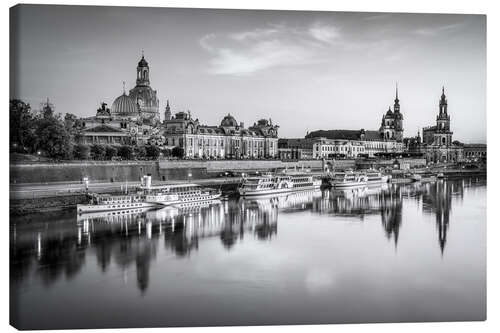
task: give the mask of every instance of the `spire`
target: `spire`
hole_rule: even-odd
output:
[[[123,89],[123,95],[126,95],[125,81],[122,81]]]
[[[169,100],[167,98],[167,108],[170,108],[169,104]]]
[[[395,100],[398,100],[398,84],[396,81],[396,96]]]

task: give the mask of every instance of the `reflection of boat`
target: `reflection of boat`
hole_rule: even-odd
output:
[[[264,195],[255,197],[243,197],[239,200],[246,205],[256,206],[262,209],[273,207],[282,209],[287,208],[301,207],[306,204],[312,203],[315,198],[320,198],[323,193],[319,190],[307,190],[305,191],[296,192],[290,193],[284,193]]]
[[[317,178],[310,174],[303,172],[293,172],[289,173],[277,173],[254,177],[245,178],[239,188],[239,192],[241,196],[257,196],[273,194],[286,193],[320,188],[321,184],[321,179]]]
[[[362,174],[357,174],[353,172],[346,172],[344,173],[336,173],[333,179],[330,180],[330,184],[335,188],[345,188],[352,187],[367,186],[367,177]]]
[[[416,173],[410,175],[410,179],[413,181],[420,181],[422,178],[422,176],[418,174],[414,174]]]
[[[88,204],[77,204],[77,212],[80,214],[84,213],[108,211],[127,210],[136,209],[151,208],[156,206],[156,203],[146,202],[146,196],[142,193],[116,195],[91,193],[93,194],[89,194],[89,200]]]
[[[139,207],[137,208],[132,208],[120,210],[115,210],[99,211],[89,212],[77,214],[77,221],[85,220],[89,219],[110,218],[124,216],[134,216],[154,209],[154,207]]]

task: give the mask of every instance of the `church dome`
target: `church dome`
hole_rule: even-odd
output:
[[[127,116],[136,115],[137,113],[137,108],[135,103],[133,99],[124,93],[120,96],[116,98],[112,105],[112,106],[111,110],[113,115],[123,116]]]
[[[224,127],[237,127],[238,125],[238,124],[235,118],[229,114],[225,116],[221,122],[221,126]]]
[[[143,55],[142,57],[138,64],[138,67],[148,67],[148,63],[145,59]]]
[[[393,114],[393,112],[389,106],[389,108],[387,112],[386,111],[386,116],[392,116]]]

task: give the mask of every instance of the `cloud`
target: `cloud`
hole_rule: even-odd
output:
[[[322,24],[315,24],[309,28],[309,32],[313,38],[323,42],[330,43],[334,42],[340,38],[340,33],[338,28],[334,26]]]
[[[453,30],[462,26],[464,24],[460,23],[454,23],[456,24],[442,25],[444,26],[432,27],[420,28],[413,31],[413,33],[418,35],[425,36],[435,36],[442,32]]]
[[[211,74],[236,75],[248,75],[256,72],[275,67],[294,66],[321,62],[325,55],[325,47],[333,45],[341,36],[339,29],[332,25],[317,22],[311,25],[302,27],[291,27],[284,24],[276,24],[251,30],[225,34],[208,34],[202,37],[199,42],[201,47],[211,55],[209,70]]]

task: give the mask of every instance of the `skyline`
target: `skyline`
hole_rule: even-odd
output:
[[[143,50],[151,69],[151,86],[159,92],[161,117],[168,99],[173,112],[190,110],[194,117],[209,125],[217,125],[228,112],[248,127],[260,118],[270,118],[280,126],[279,137],[304,137],[308,131],[320,129],[378,129],[382,115],[393,105],[396,82],[404,120],[405,137],[414,136],[425,126],[434,125],[442,86],[445,86],[454,138],[464,142],[486,142],[486,35],[485,16],[479,15],[320,12],[106,7],[24,5],[21,9],[17,30],[17,41],[11,49],[11,59],[17,56],[14,70],[18,75],[16,84],[11,86],[11,96],[23,99],[35,108],[48,97],[56,107],[56,112],[73,113],[80,117],[93,116],[101,101],[110,105],[122,92],[122,81],[128,90],[134,87],[135,68]],[[289,114],[304,117],[299,121]]]

